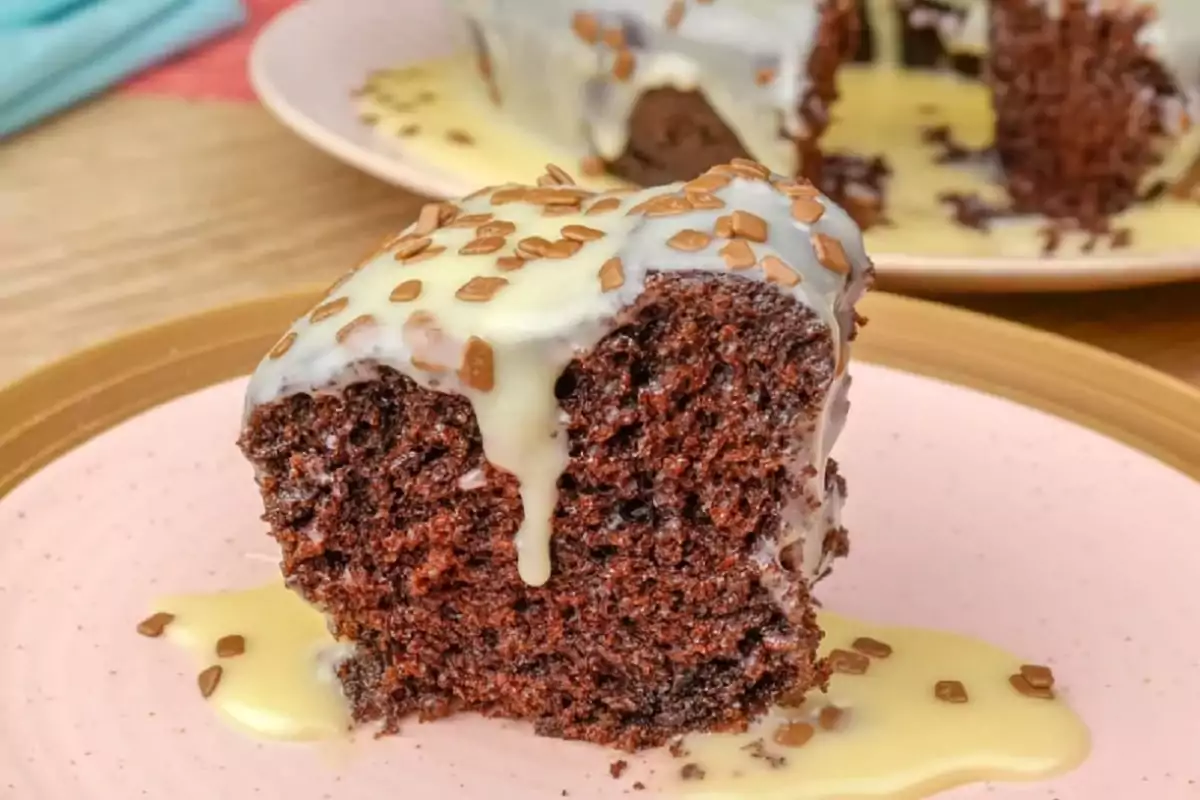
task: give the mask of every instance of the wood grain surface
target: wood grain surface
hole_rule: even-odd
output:
[[[80,348],[156,321],[309,284],[330,281],[394,230],[410,222],[424,198],[370,178],[301,142],[253,104],[184,101],[167,98],[112,96],[74,110],[0,146],[0,385]],[[1200,283],[1131,291],[1073,295],[935,298],[1046,329],[1114,351],[1200,385]]]

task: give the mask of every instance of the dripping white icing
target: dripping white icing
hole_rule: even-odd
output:
[[[686,3],[677,25],[668,25],[672,0],[454,0],[487,55],[497,99],[504,112],[576,157],[598,155],[611,162],[623,153],[628,141],[630,117],[639,98],[654,88],[701,89],[714,110],[752,156],[780,174],[798,174],[803,167],[792,137],[803,137],[807,131],[798,109],[809,86],[806,68],[820,31],[820,0],[740,0],[736,2]],[[1160,110],[1167,131],[1174,135],[1187,132],[1187,119],[1200,115],[1200,3],[1195,0],[1141,0],[1157,14],[1141,31],[1140,40],[1175,80],[1185,99],[1162,102]],[[947,52],[983,56],[988,49],[988,0],[946,0],[949,9],[939,12],[910,0],[868,0],[864,8],[872,26],[876,64],[901,65],[900,13],[917,27],[934,28]],[[599,37],[589,43],[571,29],[576,13],[590,14],[603,31],[621,29],[634,62],[628,77],[619,80],[612,75],[617,49]],[[1177,176],[1191,165],[1200,136],[1186,136],[1146,183]],[[1061,8],[1062,0],[1043,0],[1052,14]]]
[[[798,279],[793,285],[775,284],[810,309],[830,330],[838,363],[844,363],[853,303],[862,291],[870,267],[858,228],[844,210],[780,175],[764,181],[743,165],[743,174],[710,191],[722,208],[685,208],[682,213],[660,214],[637,211],[649,201],[682,203],[688,196],[680,184],[633,193],[592,193],[576,188],[500,187],[442,208],[444,224],[431,232],[424,252],[437,255],[401,264],[396,251],[414,246],[420,222],[363,264],[311,314],[297,321],[282,341],[291,344],[264,359],[252,377],[246,410],[290,394],[328,391],[372,376],[375,364],[395,368],[425,387],[467,396],[476,414],[487,459],[519,480],[524,516],[516,540],[519,574],[529,585],[542,585],[551,574],[549,547],[559,477],[567,462],[566,437],[554,386],[564,367],[605,335],[615,314],[638,299],[651,272],[688,271],[723,272],[748,280],[767,281],[768,256],[783,260]],[[840,496],[826,497],[823,468],[845,410],[841,373],[827,387],[826,404],[797,469],[812,468],[806,494],[825,509],[793,516],[795,528],[782,534],[781,542],[803,541],[805,574],[811,578],[822,566],[820,519],[836,519]],[[757,261],[751,268],[730,272],[720,251],[730,240],[713,235],[719,218],[739,211],[753,215],[765,224],[765,242],[747,241]],[[529,259],[520,269],[506,271],[498,258],[511,258],[530,236],[556,242],[568,233],[588,239],[569,257]],[[482,384],[459,369],[470,358],[472,342],[484,342],[491,355],[490,380]],[[476,277],[507,280],[487,302],[463,300],[460,288]],[[789,192],[799,191],[824,209],[812,224],[796,221]],[[489,225],[512,228],[488,253],[460,253],[467,243],[490,231]],[[845,251],[846,271],[823,266],[816,244],[823,236]],[[686,252],[667,243],[685,229],[713,236],[706,245]],[[546,193],[581,198],[581,206],[547,216]],[[618,258],[624,277],[619,286],[602,287],[602,266]]]
[[[798,109],[808,88],[807,63],[818,32],[819,4],[814,0],[739,0],[735,3],[689,4],[676,28],[665,25],[672,0],[556,0],[456,0],[455,4],[472,26],[486,49],[502,109],[578,156],[597,154],[612,161],[625,150],[633,106],[647,90],[666,87],[687,91],[702,87],[705,97],[754,158],[779,173],[797,175],[801,166],[793,138],[807,131]],[[575,13],[592,14],[604,29],[623,28],[636,64],[625,81],[612,78],[615,50],[601,40],[589,44],[573,32],[570,24]],[[769,81],[761,77],[763,69],[773,74]]]

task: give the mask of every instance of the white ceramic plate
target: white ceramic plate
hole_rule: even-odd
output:
[[[338,158],[388,182],[434,196],[459,196],[478,188],[472,176],[437,167],[407,152],[398,140],[384,140],[359,120],[352,94],[369,73],[451,55],[464,46],[465,36],[440,0],[303,0],[276,18],[255,43],[250,62],[251,80],[264,105],[297,134]],[[1200,278],[1200,251],[1200,247],[1153,253],[1125,252],[1087,257],[961,257],[873,251],[882,284],[888,288],[933,291],[1052,291],[1126,287]],[[1200,210],[1197,206],[1196,221],[1200,228]]]

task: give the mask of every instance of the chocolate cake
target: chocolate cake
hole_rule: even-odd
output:
[[[984,80],[993,98],[995,148],[987,150],[1012,203],[986,208],[987,217],[1039,215],[1077,227],[1103,231],[1110,216],[1158,196],[1192,197],[1200,192],[1200,135],[1180,140],[1195,113],[1200,87],[1200,3],[1195,0],[1133,0],[1125,4],[1089,0],[604,0],[455,0],[468,25],[490,96],[504,111],[590,165],[645,186],[680,179],[735,157],[751,157],[784,174],[806,177],[848,210],[862,228],[886,220],[887,153],[824,152],[820,142],[833,120],[839,70],[861,68],[936,71],[967,80]],[[979,197],[964,195],[966,203],[981,205]]]
[[[849,547],[839,516],[846,486],[829,454],[845,417],[849,349],[858,321],[853,306],[873,274],[854,221],[807,183],[740,159],[686,183],[631,193],[586,191],[555,166],[535,186],[492,186],[460,201],[428,204],[416,223],[336,283],[323,300],[281,337],[251,378],[240,446],[253,464],[287,584],[327,614],[332,631],[353,648],[338,670],[355,717],[394,731],[408,716],[430,719],[465,711],[529,721],[539,733],[634,749],[658,745],[689,731],[741,729],[778,699],[820,686],[827,678],[809,589]]]
[[[1015,211],[1071,220],[1088,229],[1104,229],[1106,219],[1138,202],[1173,140],[1190,125],[1186,89],[1200,88],[1200,3],[1190,0],[1161,0],[1157,3],[1123,4],[1104,8],[1083,0],[994,0],[991,10],[987,79],[992,90],[995,115],[995,148]]]
[[[644,186],[685,179],[734,157],[753,158],[781,174],[819,180],[821,164],[819,141],[830,121],[830,107],[836,97],[835,75],[841,63],[853,56],[859,40],[854,0],[699,2],[641,0],[455,0],[465,19],[493,100],[509,114],[583,159],[598,158],[604,169]]]

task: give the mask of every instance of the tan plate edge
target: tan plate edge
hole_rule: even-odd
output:
[[[986,391],[1079,423],[1127,443],[1200,480],[1200,390],[1131,361],[1033,329],[930,302],[877,293],[866,299],[861,309],[871,320],[858,344],[855,356],[865,361]],[[41,369],[0,390],[0,497],[59,455],[121,421],[172,398],[249,372],[291,321],[313,303],[320,293],[314,289],[250,302],[182,318],[118,338]],[[913,409],[911,413],[936,413],[935,409]]]

